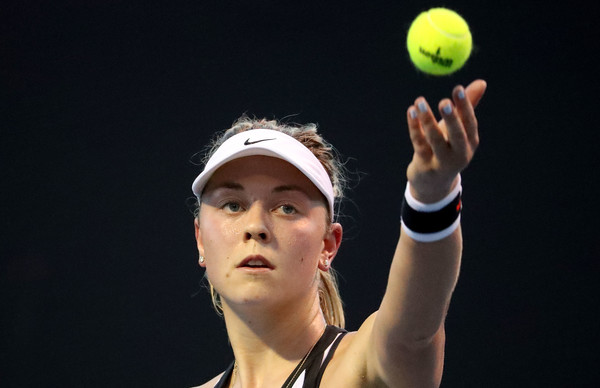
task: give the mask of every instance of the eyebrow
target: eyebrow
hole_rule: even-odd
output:
[[[278,193],[290,191],[298,191],[304,193],[306,192],[300,187],[296,185],[282,185],[275,187],[272,191],[272,193]]]
[[[234,182],[230,181],[226,181],[216,186],[210,188],[211,191],[213,191],[221,188],[235,190],[240,191],[244,190],[244,188],[241,184]]]

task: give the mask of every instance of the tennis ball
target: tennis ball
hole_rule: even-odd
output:
[[[412,22],[407,34],[407,49],[414,65],[423,72],[433,75],[445,75],[453,73],[463,66],[471,53],[472,45],[472,37],[468,25],[464,19],[454,11],[444,8],[434,8],[422,13]]]

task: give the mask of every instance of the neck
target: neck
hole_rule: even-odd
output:
[[[305,303],[300,303],[276,309],[259,309],[255,306],[248,308],[229,305],[223,300],[223,307],[228,335],[235,357],[237,365],[237,383],[244,382],[243,387],[281,385],[297,364],[320,338],[325,328],[326,324],[320,307],[318,295],[316,293],[313,299]]]

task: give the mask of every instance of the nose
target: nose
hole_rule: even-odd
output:
[[[255,240],[264,243],[270,242],[271,234],[269,229],[268,210],[264,209],[262,205],[255,203],[248,211],[246,215],[246,220],[244,232],[244,240],[246,241]]]

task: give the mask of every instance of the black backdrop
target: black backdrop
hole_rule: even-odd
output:
[[[597,381],[597,325],[591,319],[596,301],[600,250],[598,221],[597,88],[594,57],[596,28],[592,12],[571,3],[371,1],[322,2],[252,1],[126,1],[118,0],[58,1],[24,0],[1,4],[1,120],[0,373],[0,386],[132,386],[181,387],[199,384],[221,371],[231,359],[222,319],[213,314],[197,263],[191,215],[187,206],[191,182],[200,169],[190,162],[214,131],[226,128],[241,114],[316,123],[349,161],[349,168],[358,173],[344,210],[345,241],[334,265],[340,273],[349,329],[354,329],[379,305],[398,232],[399,206],[411,149],[406,132],[405,109],[420,94],[435,104],[457,84],[484,77],[489,90],[478,110],[482,143],[476,158],[463,176],[465,249],[461,276],[447,321],[448,340],[444,387],[505,386],[583,386]],[[412,18],[425,9],[442,5],[456,9],[471,23],[475,49],[465,68],[450,77],[428,77],[414,70],[404,48],[405,33]]]

